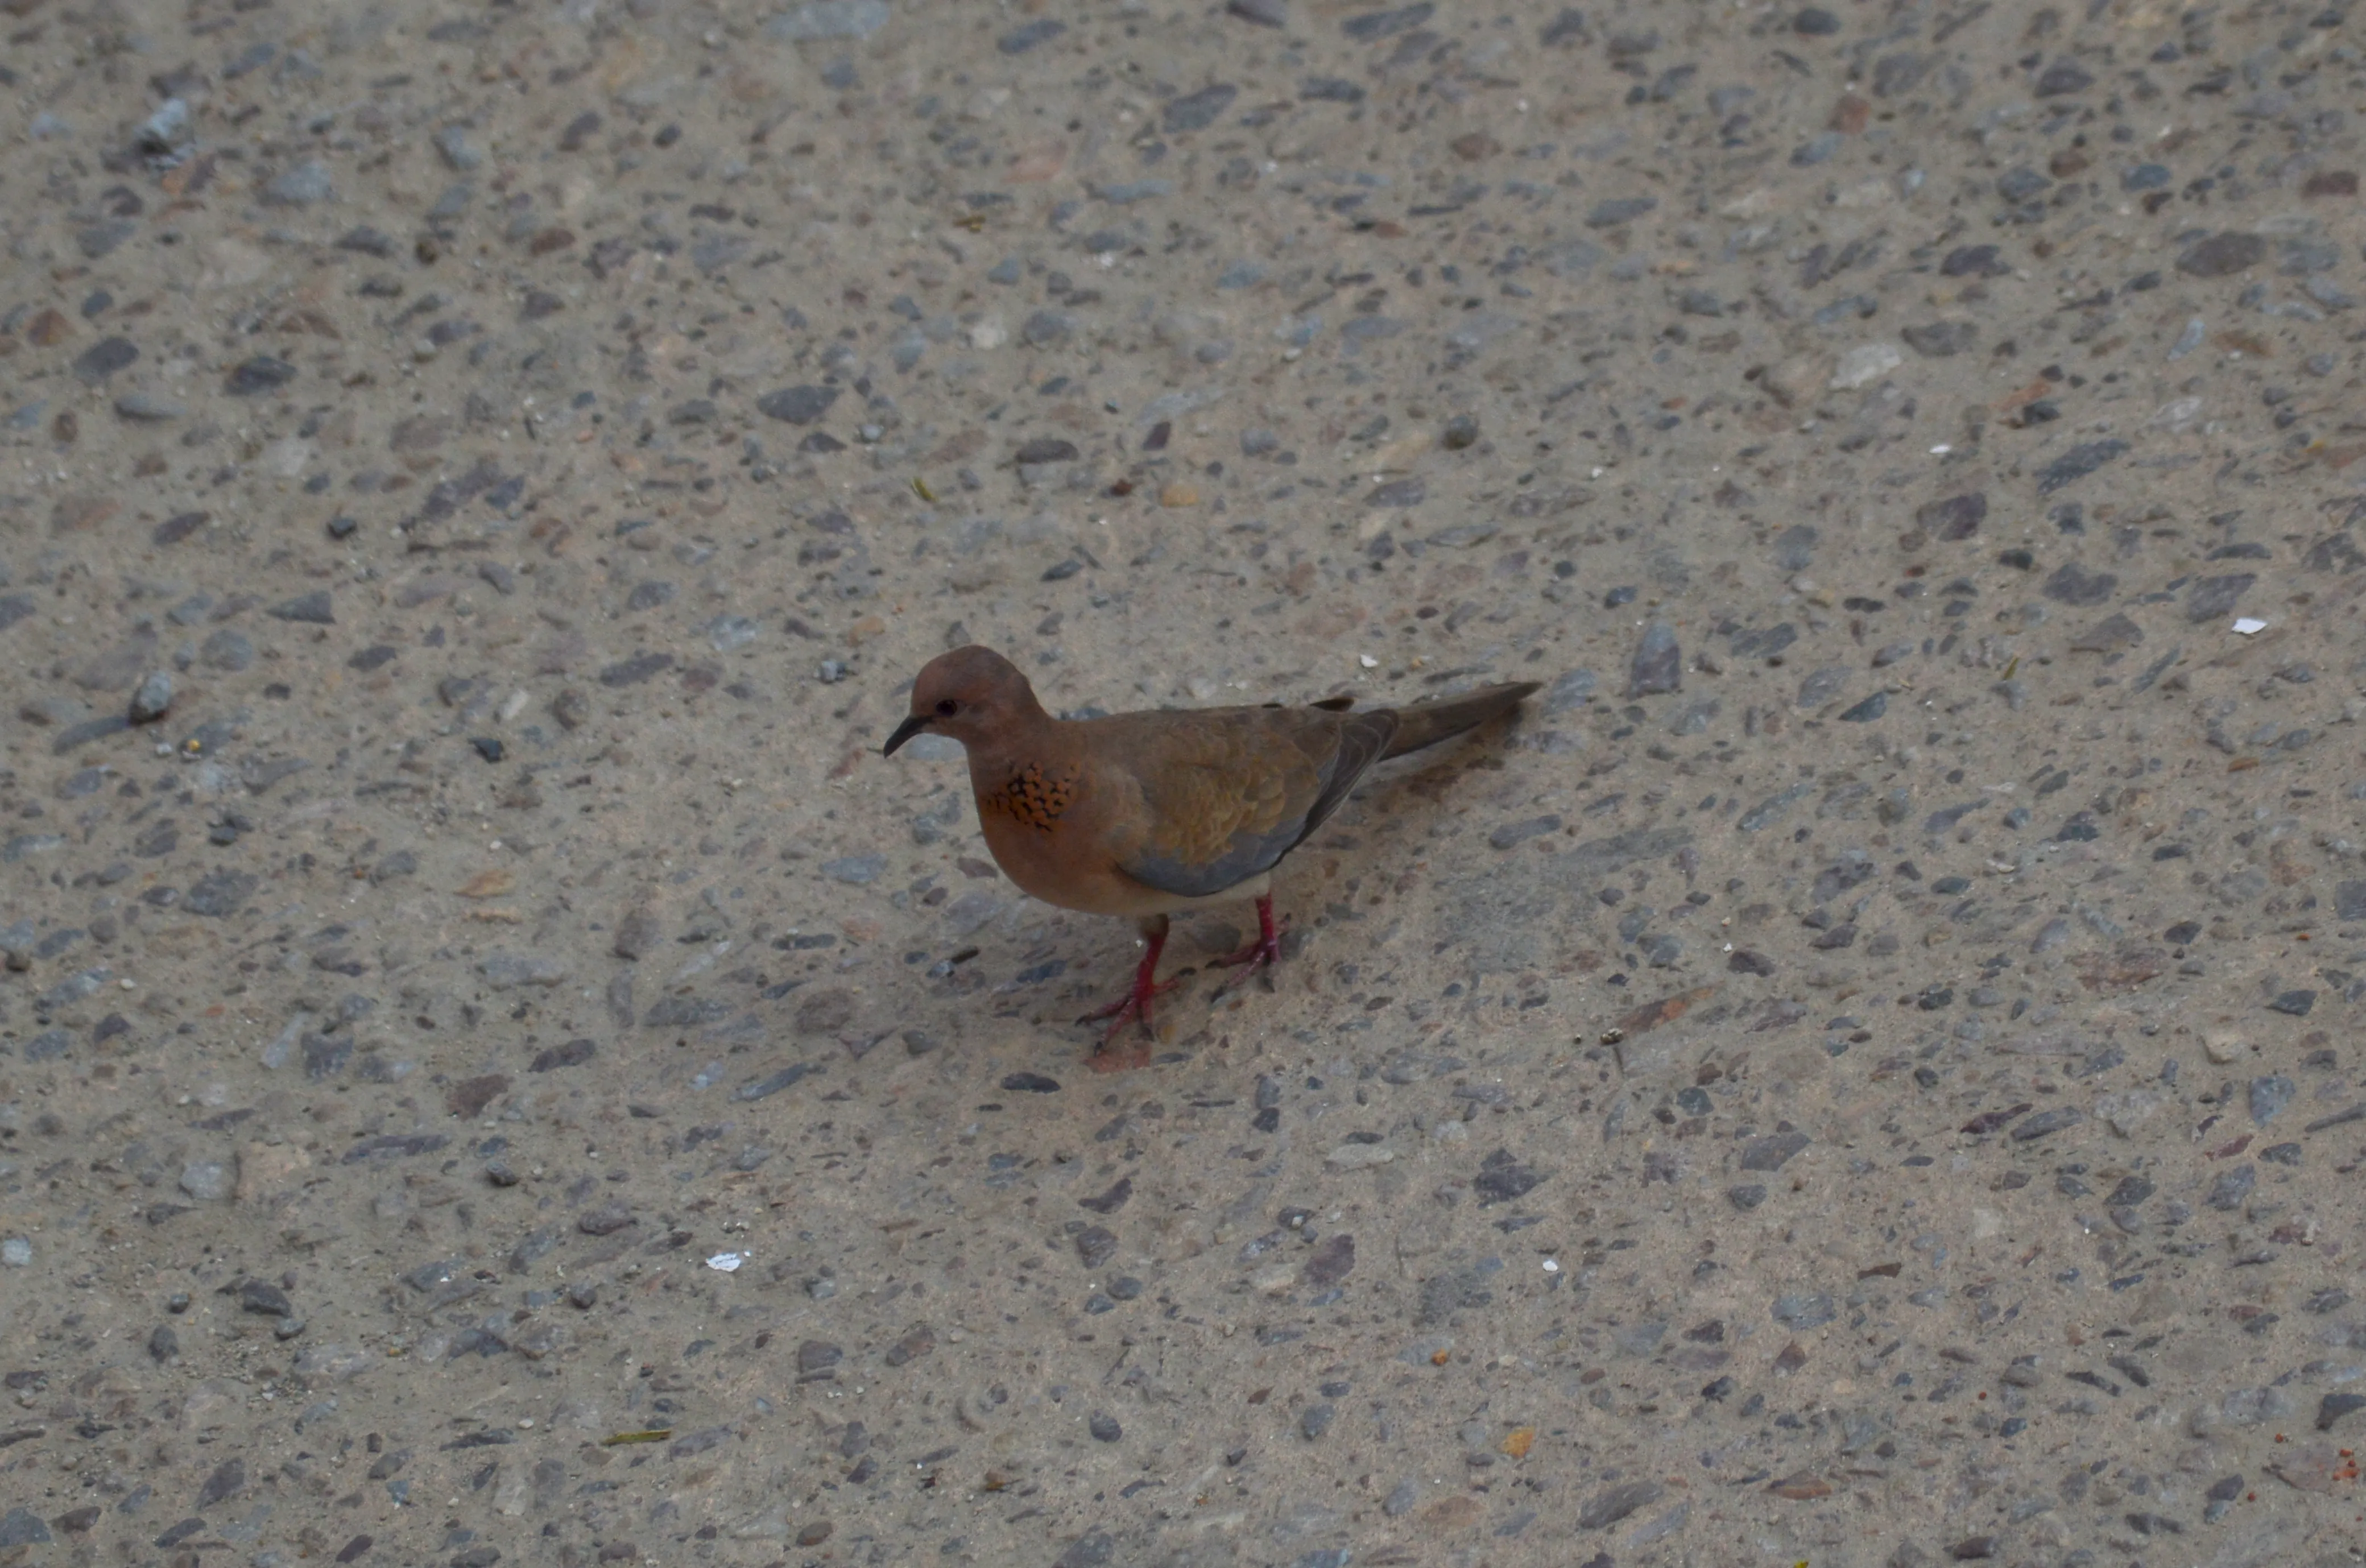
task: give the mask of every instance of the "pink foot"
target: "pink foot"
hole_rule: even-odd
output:
[[[1244,967],[1245,976],[1267,966],[1278,964],[1280,959],[1280,934],[1273,914],[1270,895],[1259,897],[1256,901],[1260,927],[1259,936],[1234,953],[1211,960],[1216,965],[1228,967]]]
[[[1103,1046],[1111,1043],[1128,1021],[1139,1021],[1145,1033],[1153,1033],[1152,999],[1181,983],[1179,977],[1159,985],[1144,985],[1139,979],[1119,1001],[1082,1016],[1079,1023],[1111,1020],[1103,1040]]]
[[[1152,1019],[1152,1000],[1180,983],[1181,976],[1162,985],[1155,983],[1155,971],[1167,933],[1166,921],[1160,919],[1155,929],[1144,929],[1145,951],[1128,993],[1115,1003],[1083,1016],[1078,1022],[1111,1021],[1099,1047],[1106,1051],[1129,1021],[1138,1021],[1145,1033],[1155,1036]]]

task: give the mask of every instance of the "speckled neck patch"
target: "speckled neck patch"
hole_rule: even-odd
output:
[[[1048,832],[1075,801],[1076,778],[1073,773],[1055,777],[1048,776],[1039,764],[1028,764],[1015,770],[1002,788],[980,798],[981,810],[1005,816],[1017,822]]]

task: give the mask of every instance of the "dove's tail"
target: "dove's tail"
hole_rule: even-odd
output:
[[[1514,682],[1482,688],[1459,696],[1395,709],[1398,725],[1384,754],[1384,759],[1397,757],[1451,738],[1505,713],[1539,688],[1538,682]]]

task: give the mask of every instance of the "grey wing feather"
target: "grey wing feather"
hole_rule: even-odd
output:
[[[1212,897],[1268,870],[1308,837],[1342,804],[1364,773],[1382,757],[1396,728],[1395,714],[1385,710],[1355,718],[1343,728],[1338,748],[1318,773],[1318,794],[1303,816],[1266,834],[1235,833],[1226,852],[1211,862],[1193,864],[1158,856],[1144,856],[1120,868],[1138,882],[1181,897]]]
[[[1190,898],[1213,897],[1272,867],[1294,844],[1301,830],[1294,823],[1270,834],[1234,833],[1230,850],[1211,862],[1195,864],[1147,854],[1119,868],[1137,881],[1166,893]]]
[[[1339,748],[1326,768],[1320,791],[1302,821],[1294,839],[1273,857],[1275,861],[1318,829],[1342,804],[1367,771],[1384,757],[1399,725],[1393,711],[1383,710],[1350,718],[1342,728]]]

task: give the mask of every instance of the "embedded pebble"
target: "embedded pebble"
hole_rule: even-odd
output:
[[[327,164],[318,160],[306,160],[276,175],[265,186],[263,194],[265,203],[283,206],[309,206],[331,199],[333,193],[332,176]]]
[[[140,422],[161,423],[186,418],[189,412],[189,405],[180,399],[148,391],[131,391],[115,399],[115,411],[125,419]]]
[[[175,689],[171,675],[163,671],[152,671],[141,679],[130,700],[129,716],[133,724],[152,723],[165,716],[173,704]]]
[[[1654,621],[1646,627],[1630,659],[1628,696],[1636,697],[1681,690],[1681,656],[1674,628],[1664,621]]]
[[[2288,1106],[2298,1093],[2298,1088],[2293,1079],[2282,1074],[2253,1078],[2248,1085],[2248,1099],[2250,1117],[2255,1123],[2264,1125],[2271,1121]]]

